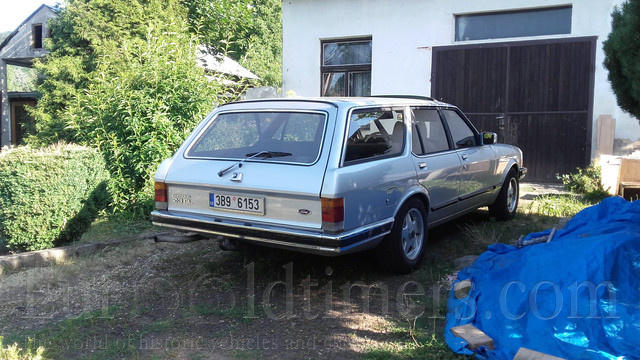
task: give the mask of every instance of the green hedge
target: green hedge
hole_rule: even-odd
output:
[[[46,249],[67,242],[77,240],[88,228],[100,210],[105,208],[109,201],[106,188],[108,174],[102,157],[96,150],[76,145],[57,144],[41,149],[32,149],[28,147],[21,147],[0,151],[0,243],[14,251]]]

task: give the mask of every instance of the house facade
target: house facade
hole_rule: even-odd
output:
[[[26,93],[14,92],[9,92],[7,76],[7,65],[27,67],[32,67],[34,58],[45,56],[44,39],[50,37],[48,25],[49,20],[57,15],[53,8],[43,4],[37,9],[14,30],[0,45],[0,146],[4,147],[18,144],[22,137],[22,124],[31,120],[24,107],[35,106],[38,94],[31,92]]]
[[[611,29],[611,12],[622,0],[466,0],[458,1],[436,0],[288,0],[283,2],[283,90],[302,96],[349,96],[395,94],[430,96],[459,106],[479,130],[496,131],[501,142],[515,144],[523,149],[526,165],[530,170],[529,179],[554,181],[557,173],[566,173],[589,164],[597,155],[630,152],[631,144],[640,140],[640,124],[618,107],[603,66],[604,54],[602,45]]]

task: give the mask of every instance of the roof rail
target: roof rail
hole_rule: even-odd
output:
[[[416,95],[372,95],[368,97],[394,98],[414,99],[419,100],[429,100],[431,101],[436,100],[431,97]]]

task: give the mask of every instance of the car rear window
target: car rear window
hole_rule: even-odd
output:
[[[187,157],[201,158],[232,159],[242,159],[253,156],[262,160],[262,156],[254,156],[260,153],[271,154],[264,157],[264,161],[287,162],[309,164],[314,163],[319,155],[326,122],[326,114],[311,112],[241,112],[221,113],[201,132],[187,152]]]

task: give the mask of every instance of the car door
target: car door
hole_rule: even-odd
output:
[[[332,192],[344,196],[344,229],[348,230],[392,218],[404,191],[415,178],[416,174],[408,154],[406,137],[408,133],[404,120],[405,108],[365,108],[355,109],[351,112],[347,126],[347,134],[344,146],[343,166],[327,174],[327,176],[340,181],[330,181],[329,184],[336,183]]]
[[[473,207],[484,203],[496,184],[496,156],[495,152],[491,146],[480,143],[475,129],[456,109],[441,109],[441,112],[451,135],[453,145],[462,165],[462,170],[460,176],[459,198],[465,208],[469,207]]]
[[[413,159],[420,184],[426,188],[429,194],[431,213],[428,223],[433,224],[456,213],[459,194],[461,166],[460,158],[449,142],[443,122],[436,108],[414,107],[410,109],[412,114],[412,145]]]

